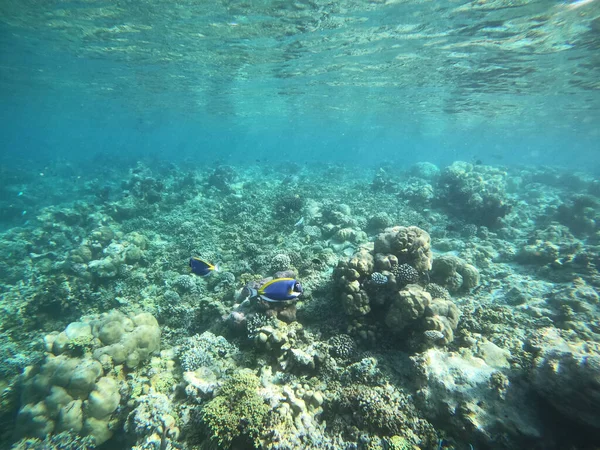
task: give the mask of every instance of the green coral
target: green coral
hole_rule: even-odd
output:
[[[267,428],[270,409],[258,392],[259,380],[251,370],[245,369],[234,374],[224,384],[216,397],[206,404],[201,413],[201,419],[212,441],[216,442],[219,448],[227,449],[232,447],[232,444],[245,443],[259,447],[261,437]]]
[[[331,404],[331,409],[327,411],[329,422],[334,423],[336,416],[346,417],[351,420],[345,424],[345,432],[358,432],[386,438],[390,449],[411,448],[402,446],[404,441],[407,445],[418,445],[424,448],[430,448],[432,444],[437,441],[437,436],[433,427],[425,419],[421,419],[409,396],[391,385],[387,384],[380,386],[369,386],[352,383],[333,392]]]
[[[82,335],[71,339],[66,343],[65,348],[65,352],[73,356],[82,356],[87,353],[91,353],[95,344],[93,336],[89,335]]]
[[[385,438],[385,442],[389,450],[412,450],[416,447],[406,439],[397,435],[390,438]]]

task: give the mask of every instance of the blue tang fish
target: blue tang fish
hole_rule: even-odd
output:
[[[264,301],[276,303],[295,300],[304,292],[300,282],[292,278],[276,278],[266,283],[257,289],[251,288],[247,288],[250,293],[249,298],[259,297]]]
[[[189,262],[189,265],[193,274],[204,277],[211,274],[214,271],[218,271],[219,269],[218,265],[213,265],[201,259],[196,257],[192,257]]]

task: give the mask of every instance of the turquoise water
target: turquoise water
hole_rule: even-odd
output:
[[[2,97],[3,155],[29,155],[35,159],[63,155],[73,158],[96,152],[154,155],[212,161],[216,154],[230,162],[260,157],[281,160],[328,160],[379,164],[384,159],[410,163],[422,160],[445,163],[460,159],[479,158],[492,162],[571,164],[586,168],[595,157],[598,115],[598,7],[595,1],[570,3],[537,1],[501,2],[295,2],[225,3],[203,2],[124,2],[7,2],[2,3]]]
[[[600,418],[600,181],[600,3],[596,1],[254,1],[3,1],[0,9],[0,449],[355,449],[366,450],[597,449]],[[202,271],[190,266],[190,257],[202,260]]]

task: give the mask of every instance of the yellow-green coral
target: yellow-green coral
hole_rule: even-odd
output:
[[[417,448],[406,439],[402,437],[396,435],[389,438],[385,438],[385,441],[389,450],[413,450]]]
[[[81,356],[87,353],[91,353],[92,350],[95,343],[93,336],[89,335],[81,335],[68,340],[65,346],[65,351],[69,354],[73,356]]]
[[[270,409],[258,392],[259,380],[251,370],[245,369],[236,373],[224,383],[218,395],[204,406],[201,415],[201,420],[212,440],[218,444],[219,448],[230,449],[233,443],[247,443],[256,447],[260,446],[260,438],[267,428],[268,416]]]

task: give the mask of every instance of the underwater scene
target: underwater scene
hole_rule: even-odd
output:
[[[1,0],[0,9],[0,450],[254,450],[509,450],[599,450],[600,439],[600,0],[286,0]]]

